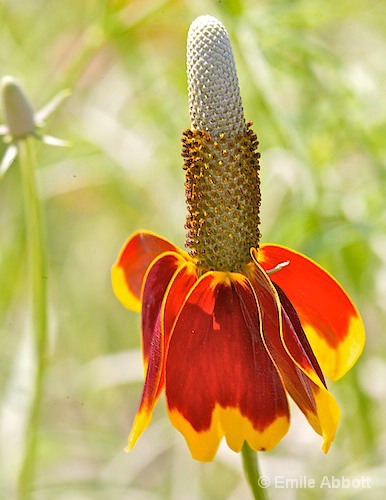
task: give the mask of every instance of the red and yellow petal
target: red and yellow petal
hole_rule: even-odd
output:
[[[260,335],[258,307],[249,281],[243,275],[232,273],[210,272],[202,276],[192,289],[181,310],[173,329],[166,360],[166,393],[169,415],[173,424],[184,436],[194,458],[203,461],[213,460],[223,435],[233,450],[240,451],[245,441],[255,450],[269,449],[276,445],[288,430],[289,422],[288,404],[282,382],[275,366],[265,348]]]
[[[277,344],[274,348],[271,344],[271,352],[279,367],[280,362],[280,373],[284,382],[285,387],[291,397],[303,413],[315,432],[323,437],[322,450],[327,453],[334,438],[340,419],[340,409],[334,397],[326,388],[316,385],[302,370],[292,363],[288,355],[281,345]]]
[[[285,349],[292,360],[318,386],[325,386],[325,382],[323,374],[301,326],[300,321],[287,298],[281,290],[283,297],[279,295],[274,285],[258,262],[256,249],[251,248],[251,256],[254,262],[247,266],[246,272],[251,282],[258,299],[262,313],[263,319],[263,338],[266,340],[264,325],[270,322],[271,326],[271,335],[277,336],[278,335]],[[292,308],[287,314],[289,314],[297,328],[290,330],[282,328],[282,318],[281,309],[287,305],[287,309]],[[281,301],[282,297],[286,299],[283,305]]]
[[[164,342],[160,319],[159,317],[154,331],[153,338],[149,353],[145,381],[140,404],[131,429],[128,440],[126,451],[130,451],[134,446],[138,439],[150,423],[152,417],[152,413],[159,396],[161,390],[160,385],[161,374],[163,370],[164,358]]]
[[[164,335],[164,352],[167,352],[170,338],[174,324],[185,301],[190,291],[198,278],[198,271],[195,264],[191,262],[187,262],[179,268],[173,277],[166,292],[161,312],[161,322]],[[165,371],[163,366],[163,368],[160,379],[160,391],[164,385]]]
[[[278,365],[287,391],[304,414],[310,424],[317,433],[323,437],[322,450],[327,453],[334,438],[340,419],[340,409],[333,395],[322,385],[317,385],[297,366],[293,364],[286,351],[278,341],[275,346],[271,345],[271,352]],[[283,330],[292,329],[292,326],[284,310],[283,313]]]
[[[281,307],[276,291],[260,266],[257,263],[254,267],[248,266],[247,272],[257,298],[261,312],[263,337],[266,345],[280,373],[287,391],[305,415],[314,430],[324,438],[323,451],[327,452],[334,437],[339,420],[340,410],[334,398],[327,390],[324,384],[323,377],[315,360],[309,350],[303,348],[303,343],[297,342],[299,333],[292,324],[291,319],[285,309]],[[292,354],[285,344],[284,338],[291,347]]]
[[[148,268],[144,280],[144,284],[141,295],[142,309],[142,344],[145,369],[147,369],[147,364],[155,333],[160,324],[162,307],[163,301],[168,287],[178,268],[185,264],[185,259],[176,253],[172,252],[165,252],[155,259]]]
[[[162,309],[163,315],[163,324],[166,337],[169,338],[171,334],[173,327],[181,308],[194,284],[198,279],[198,270],[195,264],[191,262],[186,262],[175,275],[170,283],[165,295],[165,303]]]
[[[151,334],[151,341],[147,348],[146,376],[140,405],[131,430],[128,441],[127,451],[131,450],[140,436],[149,424],[151,420],[153,410],[164,385],[164,362],[171,331],[169,322],[167,326],[164,322],[165,311],[168,310],[168,316],[177,315],[190,289],[197,279],[197,268],[192,262],[183,262],[175,271],[164,293],[159,311],[153,315],[154,322]],[[162,277],[162,270],[168,274],[179,262],[174,254],[164,254],[155,263],[149,271],[144,290],[144,300],[151,294],[151,284],[157,286],[157,277]]]
[[[187,259],[191,259],[188,255],[169,241],[153,233],[146,231],[138,231],[129,237],[122,249],[118,257],[117,261],[112,268],[112,283],[115,294],[122,304],[126,307],[135,311],[141,311],[141,304],[140,295],[144,277],[147,270],[152,261],[161,254],[165,252],[175,252]]]
[[[331,378],[336,380],[342,377],[354,364],[362,352],[365,341],[364,325],[357,309],[349,297],[337,281],[326,271],[312,260],[299,253],[282,246],[268,244],[261,247],[258,252],[258,261],[266,271],[273,269],[279,264],[286,261],[291,263],[278,272],[271,275],[271,280],[283,290],[296,310],[313,351],[323,371]]]

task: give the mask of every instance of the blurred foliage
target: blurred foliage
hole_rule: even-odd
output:
[[[314,258],[336,276],[355,299],[366,324],[368,339],[364,355],[347,377],[330,387],[342,407],[342,420],[335,443],[327,457],[320,452],[321,442],[295,408],[290,434],[273,451],[261,456],[262,471],[268,476],[311,477],[318,481],[324,476],[371,477],[371,489],[365,491],[366,498],[377,499],[385,488],[386,442],[386,300],[386,98],[386,4],[380,0],[356,0],[336,2],[317,0],[213,0],[209,1],[157,0],[49,0],[4,0],[0,2],[0,71],[17,77],[37,109],[63,87],[72,89],[72,96],[48,124],[47,132],[73,141],[73,148],[63,151],[38,144],[39,168],[37,174],[46,215],[46,234],[49,256],[50,356],[40,434],[36,481],[33,499],[229,499],[250,498],[240,467],[240,457],[222,446],[214,464],[200,464],[192,461],[184,442],[168,422],[163,401],[158,404],[152,424],[129,456],[121,452],[140,397],[142,378],[138,316],[123,309],[112,294],[109,270],[128,234],[142,227],[162,234],[183,246],[185,209],[180,135],[189,124],[185,70],[185,42],[189,25],[196,16],[209,12],[225,23],[233,43],[247,119],[253,119],[262,155],[262,240],[286,244]],[[17,161],[0,184],[0,498],[10,498],[23,447],[23,428],[33,367],[29,332],[24,223],[19,170]],[[330,498],[330,490],[270,490],[271,499]],[[332,498],[362,498],[363,490],[335,490]]]

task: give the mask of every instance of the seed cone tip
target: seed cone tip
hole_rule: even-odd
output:
[[[217,18],[209,15],[204,15],[195,19],[190,26],[187,42],[187,65],[189,106],[192,130],[199,129],[211,134],[213,138],[218,139],[221,133],[231,137],[244,132],[246,128],[235,62],[231,44],[226,28]]]

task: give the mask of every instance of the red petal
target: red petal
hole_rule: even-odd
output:
[[[323,384],[314,384],[315,377],[311,377],[310,373],[306,373],[297,366],[295,366],[280,342],[272,342],[271,347],[271,352],[279,368],[287,390],[292,398],[304,414],[314,430],[324,438],[322,449],[326,454],[334,438],[340,417],[340,408],[332,395]],[[288,315],[284,309],[282,309],[282,320],[283,336],[287,338],[298,336]]]
[[[152,261],[161,254],[165,252],[175,252],[182,256],[186,259],[190,259],[188,255],[169,241],[155,234],[145,231],[138,231],[129,238],[123,247],[115,264],[112,269],[112,281],[114,292],[123,305],[135,311],[140,311],[141,307],[140,294],[145,274]]]
[[[285,328],[284,324],[282,330],[282,340],[284,345],[290,356],[301,369],[320,387],[321,383],[327,388],[323,374],[313,352],[303,329],[299,318],[293,306],[287,297],[278,285],[274,285],[282,308],[282,318],[284,323],[284,319],[291,324],[291,329]]]
[[[186,299],[191,289],[198,278],[196,265],[190,262],[187,262],[176,272],[172,279],[166,292],[164,302],[162,308],[162,321],[164,336],[164,352],[167,351],[172,330],[174,324],[177,319],[182,306]],[[163,387],[164,383],[164,366],[163,368],[160,380],[160,391]]]
[[[167,252],[162,254],[154,260],[146,273],[142,295],[142,343],[145,366],[146,366],[155,333],[159,325],[161,317],[161,308],[166,291],[172,279],[178,268],[182,266],[186,261],[176,253]]]
[[[364,326],[358,311],[346,293],[336,280],[326,271],[310,259],[299,253],[278,245],[263,245],[258,252],[258,260],[264,269],[269,271],[282,262],[289,261],[289,265],[271,275],[272,281],[284,291],[298,314],[308,339],[322,369],[331,379],[338,379],[346,373],[353,365],[363,350],[365,339]]]
[[[253,247],[250,252],[254,263],[248,266],[248,274],[258,299],[262,312],[263,317],[269,315],[271,323],[275,317],[273,335],[279,335],[281,342],[296,365],[302,370],[319,386],[325,385],[324,377],[299,321],[298,317],[291,304],[285,295],[280,289],[277,292],[271,281],[262,268],[256,259],[256,251]],[[282,328],[281,308],[283,307],[297,328],[290,330]],[[266,340],[266,337],[263,322],[263,335]]]
[[[230,273],[208,272],[196,283],[181,310],[173,330],[166,361],[166,391],[170,420],[181,431],[188,443],[194,458],[205,461],[213,459],[222,436],[226,436],[229,446],[239,452],[245,440],[255,449],[270,449],[287,433],[289,416],[287,401],[280,378],[262,342],[259,329],[259,313],[254,295],[248,280],[240,274]]]
[[[260,306],[262,321],[263,336],[268,350],[272,356],[281,375],[287,391],[303,412],[315,431],[324,437],[323,451],[327,452],[335,433],[339,420],[339,408],[333,397],[326,389],[323,383],[323,376],[309,347],[304,349],[304,342],[298,340],[304,336],[299,322],[296,331],[291,322],[292,311],[286,302],[286,309],[280,307],[279,298],[269,279],[259,265],[249,265],[249,276]],[[291,351],[284,345],[283,339],[286,339]],[[291,319],[285,310],[290,309]]]
[[[198,278],[198,273],[196,265],[191,262],[186,262],[179,272],[174,276],[171,284],[166,294],[165,305],[163,309],[163,321],[165,334],[168,338],[172,331],[173,326],[177,318],[181,308],[187,297],[191,289],[197,280]]]
[[[147,347],[147,353],[148,359],[145,382],[140,405],[129,436],[127,451],[131,450],[140,436],[151,421],[152,412],[157,401],[164,384],[164,362],[170,336],[170,328],[164,328],[165,323],[164,318],[165,309],[168,309],[168,315],[177,315],[185,299],[187,294],[197,278],[195,264],[188,262],[181,265],[175,271],[165,292],[158,313],[154,314],[153,319],[156,317],[151,333],[151,340]],[[156,283],[157,276],[163,278],[161,270],[165,270],[165,275],[168,275],[178,262],[174,254],[163,254],[149,271],[145,286],[144,295],[151,294],[150,285]]]

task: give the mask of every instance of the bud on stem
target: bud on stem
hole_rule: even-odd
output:
[[[5,122],[8,128],[9,135],[16,139],[20,139],[34,133],[36,126],[34,114],[32,107],[20,86],[16,80],[9,76],[7,76],[2,79],[1,85],[2,89],[2,95],[5,118]]]

